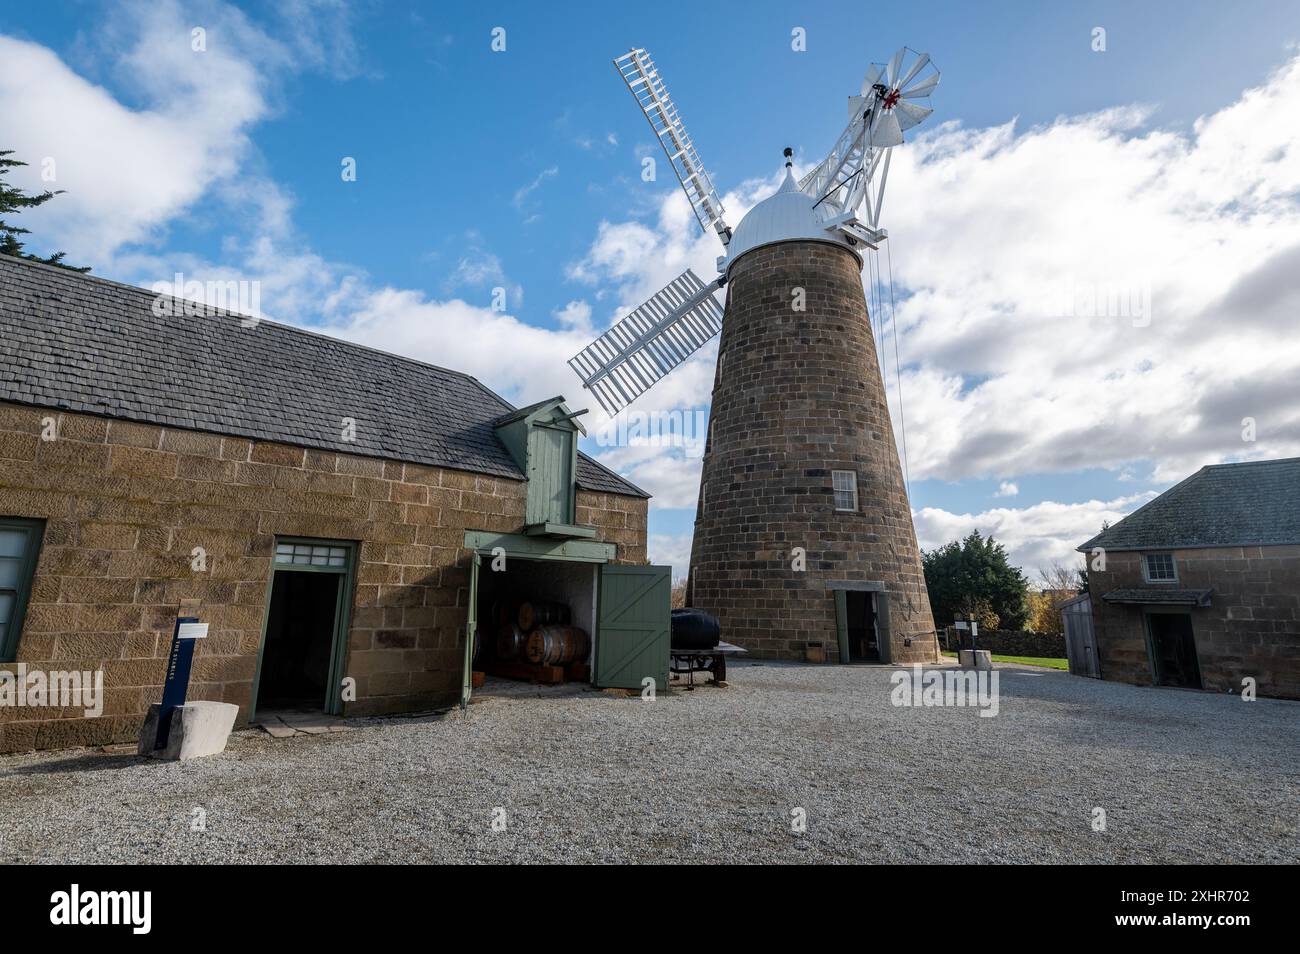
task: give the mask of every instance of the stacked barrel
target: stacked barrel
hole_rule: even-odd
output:
[[[493,619],[497,626],[496,655],[498,662],[563,667],[586,662],[590,649],[590,640],[587,632],[571,624],[571,614],[567,604],[545,600],[526,600],[511,611],[507,604],[497,603],[492,608]]]

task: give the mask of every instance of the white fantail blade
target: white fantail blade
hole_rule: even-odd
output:
[[[940,76],[929,56],[904,47],[886,65],[872,64],[863,78],[860,95],[848,97],[848,124],[824,160],[799,181],[799,190],[813,199],[818,216],[832,228],[838,228],[863,241],[876,241],[847,229],[862,208],[874,236],[879,229],[879,217],[892,147],[903,144],[904,132],[931,116],[930,106],[908,100],[922,100],[937,86]]]
[[[900,101],[893,108],[892,112],[896,113],[900,129],[905,131],[917,125],[933,113],[933,109],[904,101]]]
[[[930,59],[929,54],[920,54],[917,60],[900,80],[898,84],[899,88],[906,88],[908,83],[912,81],[921,70],[929,63]]]
[[[652,59],[644,49],[634,49],[613,61],[621,76],[641,108],[667,156],[704,232],[715,231],[725,247],[732,234],[723,217],[725,211],[718,195]]]
[[[886,84],[891,88],[897,88],[899,84],[901,65],[907,48],[899,49],[889,63],[888,68]]]
[[[912,87],[901,92],[901,97],[907,99],[926,97],[931,94],[934,88],[938,85],[940,78],[940,74],[936,72],[921,80]]]
[[[884,69],[883,65],[872,63],[869,68],[863,79],[860,89],[860,95],[866,96],[875,84],[882,82],[881,76],[882,76]]]
[[[720,331],[723,313],[713,293],[720,285],[720,279],[705,285],[689,268],[567,362],[609,415],[613,416],[650,388],[661,378],[687,359]]]
[[[904,141],[897,113],[892,108],[881,115],[872,132],[871,139],[871,146],[882,148],[900,145]]]

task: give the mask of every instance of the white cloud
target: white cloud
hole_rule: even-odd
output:
[[[1263,85],[1183,133],[1150,127],[1148,114],[1131,108],[1067,118],[1017,134],[1014,124],[968,131],[951,123],[897,151],[885,205],[896,282],[912,293],[898,308],[904,373],[911,477],[1002,476],[1155,460],[1158,480],[1184,476],[1204,463],[1233,458],[1300,454],[1300,408],[1294,383],[1300,371],[1300,339],[1289,333],[1300,291],[1300,59],[1292,59]],[[1087,316],[1086,292],[1093,288],[1150,296],[1149,321]],[[1044,304],[1072,286],[1086,314],[1051,315]],[[1240,433],[1245,415],[1259,419],[1259,442],[1243,445]]]
[[[1007,481],[1002,481],[994,495],[996,497],[1007,497],[1019,495],[1019,486],[1013,482]]]
[[[516,209],[523,211],[526,203],[530,196],[548,179],[559,174],[559,166],[551,166],[541,171],[532,181],[516,190],[512,199],[512,203]]]
[[[592,311],[590,304],[584,300],[571,300],[563,308],[553,311],[553,315],[562,327],[576,331],[586,335],[592,335],[591,319]]]
[[[662,534],[651,534],[648,543],[649,557],[652,564],[673,566],[673,581],[684,579],[688,575],[692,535],[687,533],[674,535]]]
[[[211,216],[229,199],[262,186],[248,165],[253,154],[250,128],[273,111],[271,90],[277,77],[302,68],[326,68],[345,75],[356,59],[346,28],[347,8],[336,2],[298,2],[277,12],[295,25],[285,41],[273,39],[236,8],[215,2],[182,6],[172,0],[118,3],[108,21],[88,34],[97,44],[88,55],[148,104],[136,110],[71,69],[51,49],[0,34],[0,116],[4,117],[5,146],[31,165],[10,175],[14,185],[33,191],[51,188],[67,190],[58,200],[23,214],[35,237],[67,251],[69,264],[92,263],[102,272],[112,265],[112,256],[125,244],[154,242],[163,237],[168,223],[181,214]],[[40,180],[40,161],[53,158],[58,178],[52,183]],[[198,25],[206,29],[206,50],[192,50],[191,30]]]
[[[1025,569],[1028,576],[1036,578],[1038,568],[1047,566],[1056,561],[1071,564],[1081,561],[1082,555],[1074,552],[1075,548],[1100,531],[1104,522],[1114,524],[1125,515],[1157,495],[1151,491],[1106,501],[1094,500],[1073,504],[1045,501],[1023,508],[995,508],[976,514],[957,514],[937,508],[923,508],[912,513],[921,548],[928,550],[963,538],[976,529],[984,536],[993,536],[1007,548],[1011,563]]]

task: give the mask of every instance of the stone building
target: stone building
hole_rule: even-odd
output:
[[[687,603],[719,616],[724,638],[748,649],[753,656],[850,662],[932,662],[938,659],[937,640],[862,283],[860,253],[831,234],[789,172],[780,191],[753,208],[740,223],[728,247],[727,293],[692,552]]]
[[[1160,685],[1240,692],[1245,678],[1254,679],[1259,695],[1300,698],[1300,458],[1206,466],[1079,547],[1088,560],[1093,625],[1101,677],[1143,685]]]
[[[0,705],[0,752],[133,739],[149,703],[159,701],[174,624],[182,612],[210,624],[197,648],[188,698],[236,703],[246,719],[269,694],[348,715],[431,708],[461,699],[478,557],[498,547],[524,562],[548,560],[577,580],[575,592],[618,580],[611,567],[646,569],[647,494],[576,450],[578,426],[559,398],[518,411],[470,376],[293,327],[222,313],[187,315],[183,303],[134,287],[0,255],[0,672],[102,672],[105,708],[97,718],[76,707]],[[340,686],[352,679],[354,702]]]

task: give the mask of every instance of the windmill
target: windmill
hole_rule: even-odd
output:
[[[613,61],[671,162],[701,228],[719,236],[718,276],[708,283],[688,269],[568,361],[611,417],[628,406],[715,336],[720,336],[686,596],[687,604],[718,616],[726,639],[760,657],[917,663],[937,661],[938,647],[862,280],[865,252],[876,250],[888,235],[879,223],[891,152],[931,111],[927,100],[940,78],[928,56],[903,48],[888,63],[872,65],[848,105],[848,123],[825,159],[796,182],[788,148],[785,179],[778,191],[751,208],[734,229],[652,58],[637,48]],[[726,285],[725,310],[714,295]]]
[[[704,233],[716,232],[725,251],[717,260],[718,276],[706,284],[689,268],[568,361],[583,383],[611,417],[636,399],[720,332],[723,312],[713,294],[725,284],[729,265],[740,256],[730,251],[733,232],[724,219],[725,210],[652,58],[644,49],[633,49],[613,61],[661,145]],[[797,183],[798,190],[812,199],[819,225],[851,247],[861,244],[874,249],[887,237],[879,222],[892,147],[903,143],[903,133],[923,121],[933,111],[926,103],[940,78],[928,55],[903,48],[886,64],[871,64],[856,95],[848,97],[848,124],[827,156]]]

